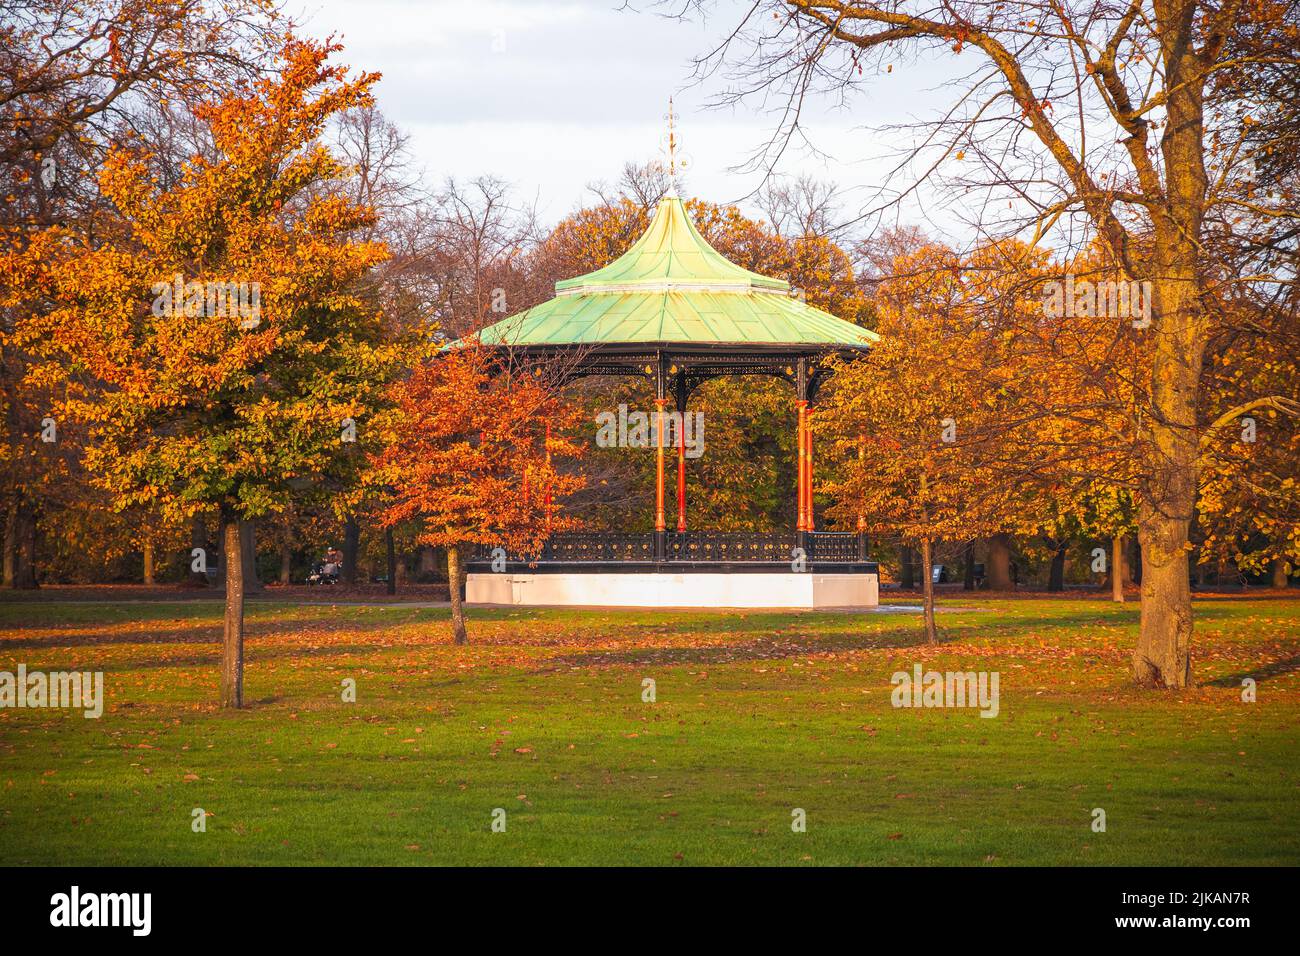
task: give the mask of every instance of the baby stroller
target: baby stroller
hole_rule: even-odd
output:
[[[327,560],[315,564],[307,578],[307,584],[312,585],[330,585],[337,584],[339,580],[339,566],[337,562]]]

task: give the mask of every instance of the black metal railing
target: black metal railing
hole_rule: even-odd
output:
[[[805,532],[805,546],[810,559],[819,561],[840,562],[868,561],[866,550],[866,536],[857,534],[840,532]]]
[[[627,534],[582,532],[553,535],[546,543],[539,560],[578,562],[634,562],[655,560],[655,543],[653,534]]]
[[[551,571],[568,570],[720,570],[749,571],[812,570],[877,573],[877,566],[868,558],[866,536],[842,532],[752,532],[676,531],[635,533],[578,532],[553,535],[535,557],[515,555],[489,545],[478,545],[469,563],[469,570],[518,570]]]
[[[665,561],[695,561],[733,563],[742,562],[789,563],[797,558],[798,536],[794,533],[708,532],[666,532],[665,549]]]

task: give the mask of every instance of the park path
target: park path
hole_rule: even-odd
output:
[[[604,611],[672,611],[710,613],[761,612],[784,613],[838,613],[861,614],[921,613],[920,605],[885,604],[875,607],[777,608],[750,608],[648,607],[644,608],[591,606],[569,606],[537,609],[554,609]],[[451,604],[447,601],[317,601],[301,599],[251,597],[246,600],[247,605],[261,606],[420,609],[447,609]],[[94,604],[139,605],[182,603],[220,603],[223,599],[218,596],[203,595],[183,598],[133,598],[118,600],[97,597],[89,599],[53,600],[30,602],[30,606],[74,606]],[[465,606],[469,609],[516,610],[529,609],[522,605],[474,604]],[[980,611],[973,607],[937,607],[939,613]]]

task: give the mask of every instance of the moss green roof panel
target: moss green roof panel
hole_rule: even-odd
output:
[[[555,283],[557,295],[607,291],[637,291],[638,287],[649,287],[651,291],[662,291],[679,286],[685,289],[704,287],[742,291],[757,289],[788,293],[790,287],[787,281],[763,276],[734,264],[712,248],[696,228],[682,200],[673,194],[662,199],[648,228],[632,247],[615,261],[594,272]]]
[[[876,334],[789,297],[769,294],[747,295],[705,292],[667,292],[659,293],[628,293],[559,297],[482,330],[481,341],[499,346],[674,342],[695,343],[796,344],[864,346],[876,341]]]
[[[787,281],[762,276],[733,264],[709,246],[696,229],[680,199],[672,195],[661,200],[648,230],[624,255],[598,271],[556,283],[556,298],[482,329],[478,336],[485,345],[546,346],[646,343],[789,345],[864,347],[877,340],[876,334],[791,297]]]

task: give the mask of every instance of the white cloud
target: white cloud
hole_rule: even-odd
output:
[[[306,30],[314,35],[338,34],[345,47],[342,59],[357,69],[383,73],[376,95],[385,114],[411,133],[416,155],[431,179],[492,174],[513,182],[524,196],[538,198],[544,215],[554,220],[590,198],[586,183],[616,178],[624,162],[654,159],[660,152],[668,95],[674,95],[683,149],[694,161],[686,181],[691,192],[714,201],[733,201],[752,191],[759,178],[730,172],[763,144],[773,121],[750,103],[730,112],[706,108],[707,100],[721,89],[720,79],[691,86],[691,58],[708,52],[735,18],[723,9],[708,23],[689,23],[623,8],[621,1],[551,2],[432,0],[306,0]],[[890,168],[883,158],[890,145],[862,131],[863,126],[927,113],[936,100],[921,87],[938,85],[941,71],[919,69],[882,78],[845,111],[814,102],[802,120],[817,147],[833,155],[832,161],[791,153],[782,160],[781,173],[808,173],[838,182],[850,193],[865,198]]]

